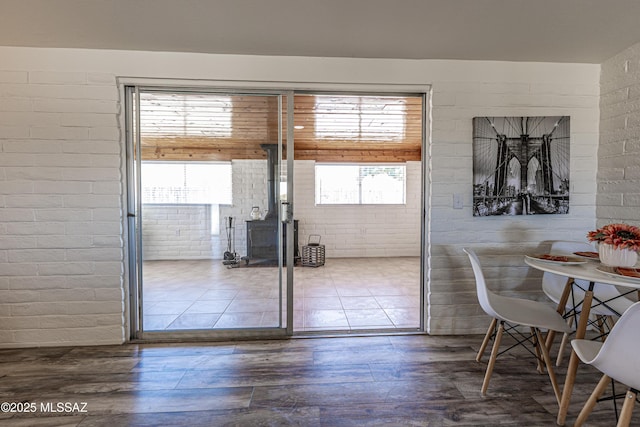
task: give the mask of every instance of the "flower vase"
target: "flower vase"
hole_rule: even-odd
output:
[[[637,261],[637,252],[629,249],[625,249],[615,248],[612,244],[599,243],[598,246],[599,257],[602,264],[612,267],[633,267]]]

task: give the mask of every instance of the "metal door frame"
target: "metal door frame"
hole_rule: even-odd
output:
[[[423,100],[422,114],[421,217],[420,292],[420,322],[419,333],[429,333],[430,303],[431,224],[430,220],[431,200],[431,159],[432,87],[428,84],[386,84],[281,82],[265,81],[199,81],[175,79],[120,77],[118,81],[125,104],[124,123],[126,127],[125,150],[127,154],[123,168],[126,193],[124,197],[126,212],[125,252],[129,252],[126,257],[129,262],[125,264],[125,277],[129,281],[128,320],[130,340],[147,340],[160,339],[156,332],[146,332],[143,336],[136,332],[138,327],[136,313],[141,302],[138,287],[141,270],[131,267],[131,263],[141,251],[132,227],[138,220],[128,206],[134,199],[135,189],[130,181],[132,153],[130,139],[135,138],[139,143],[139,135],[131,135],[129,124],[131,103],[127,94],[127,88],[133,86],[138,90],[146,88],[167,89],[180,88],[187,91],[225,93],[254,93],[280,95],[280,103],[284,95],[287,99],[287,141],[293,141],[293,94],[300,93],[320,92],[374,94],[402,94],[421,95]],[[218,330],[213,337],[209,331],[186,333],[181,331],[178,340],[196,339],[271,338],[293,337],[293,241],[293,223],[287,225],[287,258],[286,269],[280,269],[280,289],[282,294],[283,270],[286,275],[286,328],[262,330]],[[292,215],[295,209],[293,190],[293,144],[287,144],[287,189]],[[282,123],[279,127],[279,154],[282,149]],[[389,333],[389,329],[381,329],[379,333]],[[279,170],[282,158],[280,154]],[[171,339],[165,336],[163,340]]]
[[[277,176],[281,176],[283,133],[282,125],[283,97],[293,101],[293,91],[286,91],[218,88],[213,86],[199,87],[147,84],[145,85],[127,84],[123,86],[125,103],[125,145],[126,157],[125,161],[127,248],[127,272],[129,295],[128,301],[129,323],[129,340],[158,340],[177,341],[197,339],[218,340],[226,340],[234,338],[273,338],[284,337],[292,334],[293,305],[292,301],[293,267],[293,239],[293,222],[284,224],[287,229],[287,263],[282,258],[282,238],[279,239],[279,281],[279,321],[277,327],[261,327],[225,329],[204,329],[165,331],[145,331],[143,320],[143,268],[142,223],[141,180],[139,174],[141,163],[140,109],[139,94],[145,91],[187,92],[241,95],[278,96],[278,149]],[[287,144],[287,181],[288,199],[292,207],[293,191],[293,144]],[[293,107],[287,111],[287,135],[293,138]],[[281,237],[283,230],[282,210],[278,209],[278,232]],[[279,194],[280,180],[276,180],[276,195]],[[287,305],[283,307],[285,291],[287,296]],[[283,309],[286,313],[283,320]]]

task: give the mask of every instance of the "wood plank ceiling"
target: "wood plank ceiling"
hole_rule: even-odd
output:
[[[265,159],[265,152],[260,145],[277,143],[278,115],[277,97],[268,95],[238,95],[174,92],[142,92],[140,106],[142,149],[142,160],[183,161],[227,161],[235,159]],[[294,98],[294,121],[295,159],[323,162],[400,162],[421,159],[422,133],[422,96],[411,96],[296,94]],[[283,111],[283,126],[286,126],[286,111]],[[283,140],[286,145],[286,131]]]

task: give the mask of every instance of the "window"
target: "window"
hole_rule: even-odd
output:
[[[406,106],[406,99],[400,97],[364,96],[316,95],[314,108],[315,130],[315,136],[320,139],[341,140],[361,140],[385,142],[390,141],[400,141],[406,138],[405,128]]]
[[[232,204],[232,193],[231,189],[232,177],[231,163],[197,163],[191,162],[187,163],[175,162],[142,162],[141,174],[142,188],[142,202],[148,204],[198,204],[207,205],[210,216],[211,234],[217,236],[220,232],[220,221],[219,204]]]
[[[142,136],[149,138],[188,137],[209,137],[226,138],[231,137],[232,127],[232,101],[230,97],[216,94],[166,92],[145,92],[140,94],[140,106],[141,112],[140,127]]]
[[[316,204],[405,204],[406,186],[406,165],[373,165],[315,165],[315,184]]]
[[[142,203],[178,204],[232,204],[231,179],[231,166],[229,162],[222,163],[142,162]]]

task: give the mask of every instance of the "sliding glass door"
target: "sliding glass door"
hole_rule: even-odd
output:
[[[291,310],[287,310],[287,293],[293,262],[287,263],[287,255],[293,260],[294,221],[288,220],[287,175],[287,148],[283,143],[287,135],[287,93],[208,91],[197,89],[131,86],[126,88],[127,102],[127,161],[131,330],[132,336],[143,339],[153,337],[280,335],[291,333]]]

